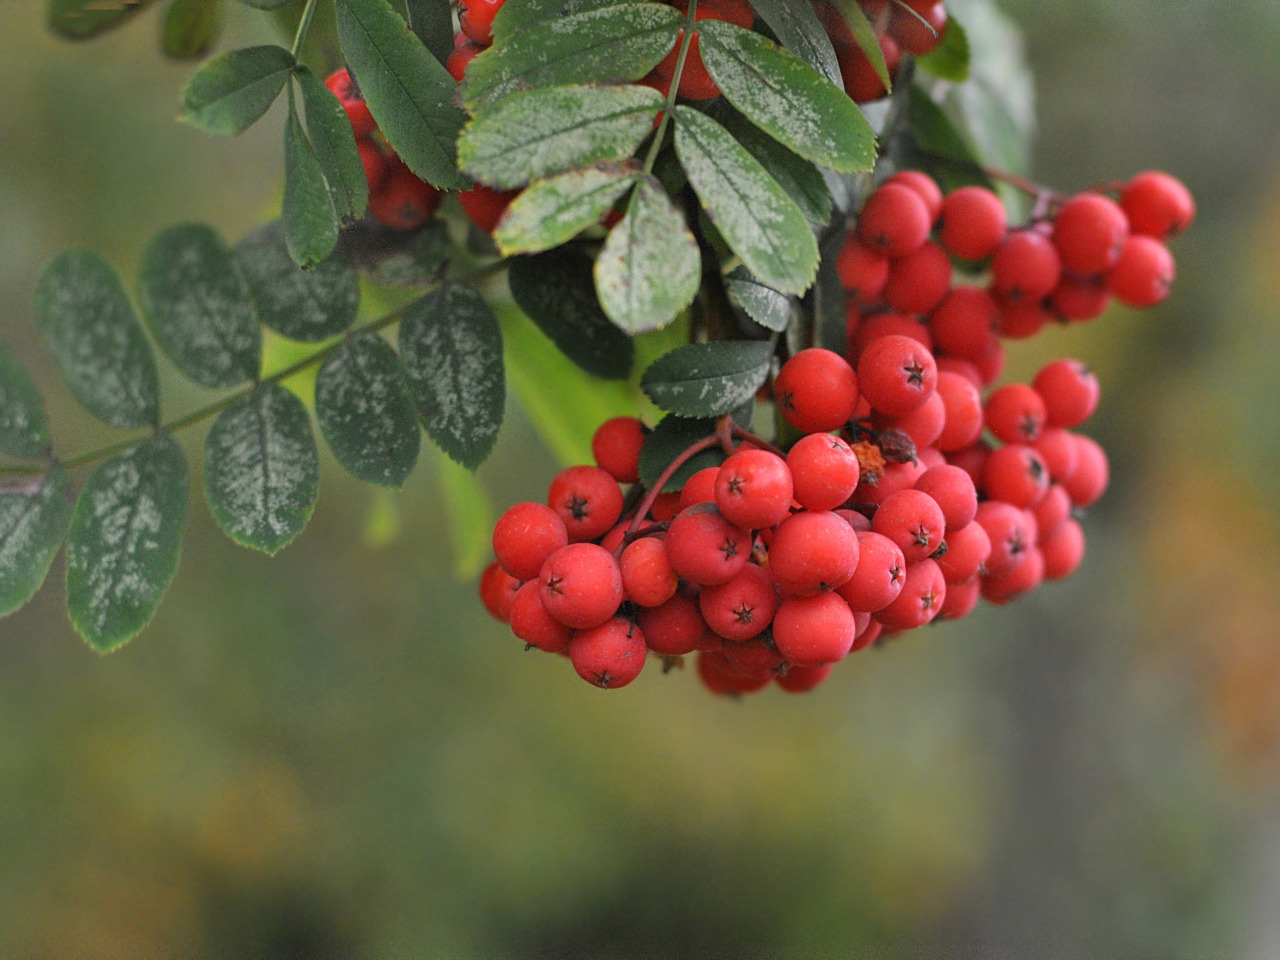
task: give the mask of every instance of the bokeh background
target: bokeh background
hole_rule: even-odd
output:
[[[1013,348],[1010,375],[1025,376],[1056,355],[1081,357],[1099,371],[1105,403],[1088,428],[1112,453],[1113,489],[1086,519],[1090,552],[1079,575],[1018,602],[853,658],[813,695],[764,694],[740,703],[709,697],[690,674],[651,671],[624,691],[605,694],[580,682],[560,659],[531,654],[479,609],[472,583],[456,575],[444,498],[451,477],[427,456],[399,496],[373,492],[327,462],[316,518],[300,540],[272,560],[228,542],[195,497],[182,569],[153,624],[124,651],[99,659],[75,636],[63,608],[61,561],[31,605],[0,623],[0,954],[12,957],[798,956],[1280,956],[1280,549],[1280,322],[1280,7],[1272,1],[1002,0],[1025,32],[1040,101],[1034,175],[1066,190],[1160,166],[1185,179],[1200,203],[1194,230],[1174,243],[1180,275],[1172,297],[1154,312],[1123,310]],[[0,333],[45,387],[63,451],[80,450],[106,436],[71,404],[34,333],[29,298],[42,265],[67,245],[92,245],[130,276],[149,236],[172,221],[208,221],[233,240],[267,217],[279,198],[279,114],[234,141],[214,140],[174,122],[178,91],[191,68],[158,57],[155,12],[93,44],[69,45],[46,34],[38,0],[1,0],[0,34]],[[514,402],[496,454],[479,474],[496,507],[539,496],[558,465]],[[222,46],[262,37],[267,16],[237,8]],[[167,386],[171,414],[207,398],[173,379]]]

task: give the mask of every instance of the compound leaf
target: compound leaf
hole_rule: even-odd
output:
[[[251,394],[240,399],[220,414],[205,437],[205,497],[220,528],[237,543],[273,554],[292,541],[308,522],[318,495],[319,466],[317,449],[307,409],[293,393],[275,383],[263,383]]]
[[[182,120],[208,133],[230,135],[242,132],[262,117],[280,95],[295,65],[294,56],[287,50],[275,44],[236,49],[217,56],[205,64],[191,77],[182,91],[181,100],[183,107]]]
[[[174,437],[160,432],[147,441],[100,464],[89,477],[76,503],[67,543],[67,601],[72,622],[90,645],[101,654],[114,650],[136,635],[150,620],[177,571],[188,508],[189,475],[185,455]]]
[[[320,368],[315,387],[316,415],[329,446],[340,463],[359,480],[384,486],[400,487],[416,463],[420,450],[421,436],[408,389],[404,367],[394,349],[378,335],[365,332],[337,348]]]
[[[648,368],[641,379],[641,386],[657,406],[669,412],[686,417],[717,417],[752,399],[768,377],[772,345],[766,341],[721,341],[685,345],[666,354]]]
[[[405,311],[401,321],[399,339],[415,408],[430,438],[455,461],[473,471],[487,457],[496,440],[503,417],[505,390],[502,337],[497,321],[485,300],[472,288],[448,282],[433,293],[414,302]]]
[[[112,426],[128,429],[159,423],[159,384],[153,351],[115,270],[94,252],[73,249],[60,254],[43,272],[33,297],[37,323],[72,393],[91,413]]]

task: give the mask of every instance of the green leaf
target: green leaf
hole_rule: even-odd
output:
[[[320,78],[307,67],[301,66],[297,72],[302,94],[308,132],[327,185],[334,208],[343,222],[353,222],[363,216],[368,200],[368,185],[351,123],[341,104]]]
[[[535,256],[515,258],[511,263],[507,277],[512,295],[522,311],[553,341],[563,354],[588,373],[606,379],[623,379],[629,376],[634,356],[632,339],[612,324],[602,310],[596,294],[590,259],[578,251],[561,249]]]
[[[780,185],[799,208],[808,222],[819,227],[829,222],[832,208],[832,197],[821,170],[811,162],[801,157],[749,122],[734,110],[725,108],[717,118]]]
[[[304,271],[295,264],[288,251],[280,221],[273,221],[248,234],[236,247],[235,254],[251,289],[259,318],[266,325],[287,338],[305,342],[317,342],[344,333],[356,319],[360,300],[360,291],[356,270],[346,253],[339,248],[309,271]]]
[[[628,158],[653,131],[653,122],[663,107],[664,97],[652,88],[636,86],[605,87],[582,85],[533,90],[511,96],[483,111],[465,129],[458,143],[459,164],[469,175],[490,186],[513,189],[537,178],[569,168]]]
[[[436,481],[445,507],[444,512],[453,554],[454,575],[461,580],[471,580],[478,576],[490,558],[492,547],[492,534],[495,518],[491,501],[476,475],[471,471],[455,463],[441,451],[435,450]]]
[[[160,433],[137,446],[100,464],[88,479],[75,506],[67,544],[67,602],[73,624],[91,646],[100,653],[111,652],[132,638],[149,622],[177,571],[187,514],[189,482],[187,462],[179,443],[167,433]]]
[[[603,381],[587,373],[570,360],[509,301],[499,301],[495,306],[500,322],[506,351],[505,364],[512,388],[541,438],[564,465],[593,462],[591,438],[596,428],[606,420],[616,416],[636,415],[639,398],[631,385],[623,381]]]
[[[669,415],[660,420],[644,441],[639,460],[640,481],[648,488],[652,488],[670,463],[693,444],[715,433],[716,421],[711,418],[691,418]],[[728,456],[718,444],[693,456],[678,469],[663,487],[664,492],[678,492],[693,474],[705,468],[718,467]],[[745,429],[750,427],[754,404],[752,400],[732,411],[733,420]]]
[[[848,297],[835,266],[837,257],[845,242],[844,231],[829,231],[821,238],[820,247],[822,258],[818,273],[810,293],[812,312],[813,333],[816,344],[844,355],[847,344],[847,314]]]
[[[839,172],[869,171],[875,162],[875,137],[863,113],[844,92],[803,61],[761,35],[724,21],[707,19],[698,26],[702,61],[726,98],[752,122],[803,157]]]
[[[307,409],[293,393],[275,383],[263,383],[251,394],[237,401],[220,414],[206,435],[204,482],[206,499],[220,528],[237,543],[273,554],[293,540],[309,521],[318,494],[319,466],[317,449]]]
[[[893,85],[877,34],[866,13],[856,0],[837,0],[836,5],[848,26],[860,50],[869,61],[886,91],[892,91]]]
[[[752,6],[774,33],[783,47],[797,55],[840,89],[844,88],[837,56],[829,36],[809,3],[798,3],[793,0],[752,0]]]
[[[151,4],[155,0],[117,0],[113,3],[104,3],[100,0],[50,0],[47,10],[48,24],[51,30],[64,39],[75,40],[84,40],[93,38],[123,24],[131,17]]]
[[[633,170],[611,165],[599,165],[578,170],[571,170],[547,179],[536,181],[516,196],[495,229],[493,237],[503,256],[547,250],[565,243],[584,229],[596,225],[634,183],[639,175]]]
[[[922,88],[913,84],[908,92],[908,105],[907,110],[908,132],[900,144],[895,142],[893,154],[902,164],[920,168],[935,178],[945,193],[966,185],[992,186],[973,150],[947,115]]]
[[[294,262],[304,269],[311,269],[327,258],[336,246],[340,229],[340,221],[320,163],[308,140],[295,111],[291,108],[286,122],[284,142],[285,182],[282,220],[287,249]]]
[[[438,218],[431,220],[409,237],[396,237],[386,249],[378,252],[372,264],[364,264],[369,280],[376,284],[415,288],[433,286],[442,276],[452,254],[452,243],[447,222]]]
[[[571,84],[629,82],[642,78],[667,55],[674,45],[684,16],[674,8],[654,3],[622,3],[563,17],[545,20],[480,54],[470,65],[462,89],[463,102],[474,112],[520,90]]]
[[[191,77],[182,91],[181,100],[183,107],[182,120],[208,133],[228,135],[241,133],[263,116],[282,92],[296,63],[289,51],[280,46],[264,45],[229,51],[209,61]]]
[[[494,18],[491,30],[495,44],[504,42],[516,33],[541,23],[618,4],[629,0],[507,0],[500,8]]]
[[[65,539],[71,519],[74,500],[70,495],[68,474],[56,466],[45,476],[19,480],[0,481],[0,617],[7,616],[28,602],[45,580],[55,555]]]
[[[675,148],[682,165],[710,220],[731,248],[755,275],[768,285],[784,293],[801,294],[811,284],[819,261],[816,241],[803,213],[769,174],[722,126],[696,110],[684,106],[676,107]]]
[[[656,179],[651,176],[640,181],[623,218],[610,232],[595,264],[595,285],[602,309],[614,324],[633,335],[657,329],[668,324],[693,301],[701,282],[701,257],[697,243],[681,215]]]
[[[738,302],[752,320],[772,331],[782,332],[787,329],[795,312],[794,302],[788,297],[759,282],[744,267],[739,266],[725,277],[725,287],[730,296]]]
[[[406,0],[406,9],[410,28],[436,60],[443,64],[454,50],[454,33],[450,0]]]
[[[49,448],[51,440],[42,396],[25,369],[4,343],[0,340],[0,453],[23,458],[38,458]]]
[[[925,56],[917,58],[917,66],[942,79],[960,83],[968,79],[971,55],[967,34],[955,17],[950,17],[940,43],[935,49]]]
[[[167,56],[177,59],[197,59],[208,53],[220,32],[222,18],[221,0],[171,0],[162,25],[161,40],[162,49]]]
[[[337,0],[337,26],[342,50],[382,134],[415,175],[444,190],[469,185],[458,175],[456,163],[456,140],[466,115],[453,103],[457,85],[439,61],[432,56],[386,0]]]
[[[336,348],[320,369],[315,388],[316,415],[328,444],[339,462],[359,480],[384,486],[400,487],[417,462],[421,440],[405,375],[405,369],[394,349],[378,335],[366,332]]]
[[[402,315],[399,338],[415,408],[430,438],[454,460],[473,471],[487,457],[496,440],[503,418],[505,395],[502,336],[497,321],[485,300],[474,289],[455,283],[445,283],[437,291],[412,303]]]
[[[233,255],[211,228],[201,225],[181,225],[168,228],[155,237],[144,253],[140,270],[141,304],[151,330],[163,349],[184,374],[206,387],[228,388],[256,377],[261,363],[261,331],[255,315],[249,287]]]
[[[37,323],[73,395],[93,414],[111,426],[128,429],[159,423],[159,387],[154,355],[115,270],[92,251],[74,250],[62,253],[44,270],[33,297]]]
[[[241,2],[256,9],[267,11],[277,10],[283,7],[287,4],[296,0],[241,0]]]
[[[716,417],[728,412],[753,398],[767,378],[773,349],[769,341],[723,341],[685,345],[663,356],[646,370],[640,384],[655,404],[666,411],[687,417]]]

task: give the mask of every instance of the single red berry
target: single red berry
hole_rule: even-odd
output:
[[[823,433],[812,433],[794,443],[785,460],[792,475],[794,499],[809,511],[832,510],[846,502],[856,489],[859,478],[859,463],[856,455],[846,442],[838,437]]]
[[[907,255],[890,261],[891,265],[883,293],[886,300],[894,310],[912,314],[928,314],[941,304],[951,288],[952,260],[942,247],[927,240],[915,251]]]
[[[978,501],[975,484],[967,472],[954,465],[945,464],[927,469],[917,481],[914,489],[931,497],[942,510],[947,535],[968,525],[976,513]]]
[[[360,139],[356,143],[370,194],[378,193],[388,174],[390,168],[386,157],[372,140]]]
[[[649,432],[647,427],[638,418],[625,416],[610,419],[599,426],[592,438],[592,452],[597,465],[608,472],[620,483],[634,483],[639,481],[639,460],[641,448]]]
[[[651,518],[656,522],[666,522],[672,520],[684,507],[682,503],[682,494],[678,492],[664,492],[657,496],[650,511]]]
[[[1019,230],[1009,234],[996,250],[991,263],[992,289],[999,297],[1008,302],[1038,301],[1050,294],[1059,282],[1062,268],[1058,252],[1049,238],[1035,230]]]
[[[955,287],[929,317],[928,325],[938,349],[956,357],[975,359],[991,352],[998,347],[997,332],[1000,321],[1000,307],[988,291],[974,287]]]
[[[520,190],[501,191],[482,185],[476,185],[470,189],[458,192],[458,199],[466,215],[477,228],[486,233],[492,233],[507,208]]]
[[[947,582],[947,590],[943,605],[936,619],[948,621],[962,619],[973,611],[981,597],[981,580],[976,576],[962,583]]]
[[[1122,193],[1120,204],[1128,218],[1131,232],[1163,240],[1182,232],[1190,225],[1195,215],[1195,205],[1191,194],[1179,180],[1163,172],[1149,171],[1137,175],[1126,185]]]
[[[805,511],[791,515],[776,528],[769,550],[769,570],[785,595],[811,595],[836,589],[853,575],[858,561],[858,542],[856,534],[846,520],[831,512],[825,511]]]
[[[790,693],[798,693],[809,692],[826,680],[835,664],[828,663],[810,667],[791,666],[785,673],[778,674],[773,681],[782,689]]]
[[[1154,306],[1166,297],[1174,281],[1176,273],[1174,257],[1161,242],[1149,236],[1134,234],[1125,242],[1120,258],[1106,274],[1106,282],[1109,292],[1117,299],[1131,307],[1144,308]]]
[[[948,531],[946,537],[947,550],[935,559],[948,585],[967,582],[975,578],[980,572],[991,552],[991,542],[986,530],[980,523],[972,522],[954,531]]]
[[[699,678],[706,688],[716,694],[728,696],[737,696],[758,691],[769,685],[772,679],[769,675],[753,676],[744,673],[733,666],[728,660],[722,649],[700,652],[697,662],[697,669]]]
[[[1053,226],[1053,242],[1059,253],[1062,265],[1067,270],[1082,275],[1100,274],[1111,268],[1119,258],[1129,231],[1129,224],[1126,216],[1118,205],[1106,197],[1096,193],[1084,192],[1069,198],[1057,212]]]
[[[448,57],[445,64],[447,70],[457,83],[462,83],[467,69],[471,62],[484,50],[485,46],[469,40],[464,43],[455,47]]]
[[[945,452],[957,451],[970,446],[978,440],[981,435],[984,423],[983,407],[978,388],[961,374],[945,370],[939,370],[936,391],[944,406],[944,427],[935,442],[938,448]]]
[[[647,649],[641,628],[630,621],[619,617],[615,617],[593,628],[579,630],[574,634],[569,646],[569,656],[577,673],[585,680],[603,689],[613,689],[623,687],[638,677],[646,661]]]
[[[1027,339],[1038,333],[1052,321],[1053,317],[1042,301],[1016,301],[1001,304],[997,329],[1000,336],[1009,339]],[[1063,287],[1061,281],[1055,291]]]
[[[460,30],[474,42],[483,47],[493,43],[492,24],[495,16],[505,0],[459,0],[458,6]]]
[[[747,564],[735,577],[723,584],[704,587],[699,594],[699,608],[708,626],[720,636],[732,641],[743,641],[756,636],[765,630],[771,623],[778,604],[776,586],[767,572],[753,564]]]
[[[981,578],[981,589],[982,597],[993,604],[1002,605],[1010,602],[1018,597],[1035,589],[1044,581],[1044,560],[1042,552],[1037,547],[1031,547],[1027,552],[1022,563],[1000,574],[990,574]]]
[[[856,504],[880,504],[888,497],[901,490],[913,488],[920,475],[927,469],[918,459],[898,463],[888,463],[881,468],[878,474],[865,470],[852,498]]]
[[[324,83],[339,101],[347,114],[357,139],[366,138],[376,130],[376,123],[354,79],[346,68],[331,74]]]
[[[910,412],[923,404],[935,390],[937,377],[936,364],[932,354],[913,339],[891,334],[876,341],[866,348],[859,359],[857,380],[863,394],[875,410],[891,416],[900,416]]]
[[[707,71],[700,54],[700,38],[696,30],[690,42],[678,91],[680,96],[693,100],[706,100],[719,96],[720,90]],[[709,19],[723,20],[748,30],[753,25],[754,17],[750,5],[744,0],[700,0],[694,21]],[[673,78],[683,37],[682,28],[670,53],[654,69],[654,73],[669,80]]]
[[[915,317],[896,312],[879,312],[862,317],[851,331],[848,340],[847,356],[850,363],[855,365],[868,345],[884,336],[893,335],[907,336],[917,341],[926,349],[932,351],[934,346],[932,334],[928,326]]]
[[[1078,426],[1086,421],[1096,409],[1099,401],[1100,389],[1096,375],[1085,365],[1078,361],[1064,358],[1049,363],[1037,373],[1032,385],[1044,401],[1047,426],[1068,428]]]
[[[824,593],[813,596],[795,596],[784,599],[778,608],[773,620],[773,637],[778,650],[789,662],[798,666],[812,666],[839,661],[848,654],[857,635],[857,624],[853,613],[846,602],[836,593]]]
[[[1044,562],[1044,580],[1059,580],[1070,576],[1079,567],[1085,552],[1085,537],[1081,525],[1073,519],[1067,518],[1046,536],[1042,537],[1039,546]]]
[[[389,162],[389,170],[379,188],[370,194],[369,211],[379,222],[392,229],[406,231],[420,227],[432,218],[440,205],[442,195],[435,187],[417,178],[398,157]]]
[[[1029,385],[1020,383],[1011,383],[997,389],[990,394],[984,406],[984,414],[986,425],[997,438],[1005,443],[1031,443],[1039,436],[1047,417],[1045,404],[1039,393]]]
[[[679,579],[670,565],[664,542],[654,537],[642,537],[628,545],[621,554],[619,562],[624,589],[628,599],[638,605],[645,607],[658,607],[675,595]]]
[[[851,231],[834,263],[843,288],[862,302],[870,302],[878,298],[888,278],[890,266],[889,259],[885,255],[862,244]]]
[[[793,486],[791,473],[785,461],[774,453],[764,450],[743,448],[727,458],[719,470],[715,485],[715,500],[722,515],[731,523],[748,530],[774,527],[789,515],[793,496]]]
[[[1035,545],[1036,533],[1026,513],[1008,503],[997,500],[989,500],[980,504],[974,522],[982,526],[988,536],[990,549],[985,565],[987,572],[994,575],[1001,574],[1024,561],[1027,554]]]
[[[980,487],[985,495],[992,499],[1004,501],[1020,508],[1032,508],[1046,495],[1050,482],[1050,474],[1042,458],[1032,447],[1016,443],[1009,443],[991,452],[984,465]]]
[[[946,32],[948,24],[948,18],[943,3],[939,1],[926,5],[912,5],[918,17],[900,8],[895,9],[889,23],[889,32],[900,44],[904,52],[916,56],[923,56],[937,48]]]
[[[946,419],[946,409],[944,401],[935,390],[922,405],[906,414],[896,417],[889,417],[877,412],[873,413],[872,422],[876,431],[897,430],[907,435],[915,445],[917,456],[932,446],[942,434]]]
[[[594,540],[608,532],[620,519],[624,503],[623,493],[616,479],[603,469],[589,466],[577,466],[564,469],[553,479],[548,492],[547,503],[563,519],[571,542]]]
[[[1073,474],[1062,482],[1074,505],[1082,509],[1090,506],[1102,496],[1109,484],[1109,462],[1106,454],[1102,447],[1090,438],[1082,435],[1075,435],[1078,454],[1078,465]]]
[[[916,191],[900,183],[885,183],[870,195],[859,216],[857,230],[862,243],[891,257],[902,257],[917,251],[927,240],[932,224],[932,218],[925,202]]]
[[[992,447],[983,440],[979,440],[973,444],[947,453],[947,462],[960,467],[966,471],[974,481],[976,486],[980,486],[982,471],[991,452]]]
[[[853,576],[837,591],[854,612],[876,612],[891,603],[901,591],[905,582],[906,560],[900,547],[885,535],[875,532],[862,532],[857,534],[859,545],[859,558]]]
[[[1084,321],[1094,319],[1102,315],[1110,304],[1110,296],[1104,278],[1099,276],[1081,277],[1064,273],[1047,301],[1047,308],[1052,315],[1067,321]]]
[[[1007,216],[1001,199],[991,190],[977,186],[966,186],[953,191],[944,198],[940,215],[939,238],[944,248],[960,259],[976,261],[985,259],[994,253],[1007,233]]]
[[[1033,448],[1041,455],[1052,479],[1058,481],[1066,480],[1074,473],[1078,465],[1078,447],[1072,434],[1063,428],[1053,427],[1046,427],[1032,444]]]
[[[907,565],[903,589],[891,603],[873,615],[874,619],[887,628],[893,630],[909,630],[925,625],[937,617],[943,606],[947,590],[946,582],[937,564],[932,559],[925,559]]]
[[[1059,525],[1069,518],[1072,505],[1066,489],[1060,483],[1053,483],[1044,499],[1032,510],[1037,524],[1038,542],[1042,543]]]
[[[837,60],[846,94],[856,103],[866,103],[881,99],[888,95],[888,90],[872,62],[855,42],[836,45]],[[891,82],[897,73],[901,63],[902,51],[898,41],[887,34],[876,37]]]
[[[540,585],[537,580],[530,580],[522,585],[516,593],[512,603],[510,618],[510,625],[515,636],[524,642],[548,653],[560,653],[566,650],[573,635],[573,630],[554,618],[546,609],[542,601]]]
[[[523,502],[511,506],[496,522],[493,533],[493,549],[498,561],[507,572],[521,581],[534,579],[547,558],[570,541],[565,523],[556,511],[541,503]]]
[[[773,643],[771,636],[766,635],[752,638],[741,642],[729,640],[722,645],[724,656],[733,667],[748,676],[772,678],[788,669],[788,663]]]
[[[873,518],[873,530],[890,539],[901,549],[908,563],[918,562],[936,552],[942,541],[945,529],[945,520],[941,509],[933,498],[917,489],[909,489],[893,494],[881,503]]]
[[[943,195],[939,186],[933,178],[924,172],[915,170],[902,170],[895,173],[887,179],[885,183],[899,183],[909,187],[917,192],[925,202],[930,215],[931,221],[936,221],[941,214]]]
[[[552,554],[545,562],[539,574],[539,583],[543,605],[554,618],[574,629],[588,629],[602,624],[615,614],[625,597],[620,570],[617,562],[610,553],[598,545],[590,543],[571,543]]]
[[[512,605],[515,594],[521,585],[520,581],[502,569],[499,563],[495,560],[486,567],[479,582],[479,592],[481,600],[487,611],[493,618],[503,623],[509,623]]]
[[[714,503],[716,498],[715,493],[716,480],[719,474],[719,467],[708,467],[696,472],[686,481],[679,494],[679,509],[683,510],[698,503]]]
[[[775,395],[780,410],[789,424],[806,433],[824,432],[841,429],[853,415],[858,399],[858,380],[851,365],[836,352],[820,348],[810,348],[799,352],[783,364],[774,382]]]
[[[650,649],[662,656],[679,656],[688,654],[698,649],[710,634],[709,628],[702,616],[698,601],[677,593],[661,606],[637,610],[637,620]]]
[[[751,538],[750,533],[730,523],[713,504],[702,503],[683,510],[671,523],[667,534],[666,547],[671,565],[679,576],[703,586],[724,583],[736,576],[749,561],[751,550]]]

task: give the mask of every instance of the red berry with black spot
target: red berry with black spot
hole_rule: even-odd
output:
[[[749,532],[730,523],[713,504],[703,503],[686,509],[673,519],[667,533],[666,548],[671,565],[679,576],[703,586],[713,585],[726,582],[738,574],[749,561],[751,550],[751,537]]]
[[[1053,480],[1061,481],[1071,476],[1077,467],[1079,460],[1078,449],[1073,435],[1063,428],[1046,427],[1032,444],[1033,448],[1041,455]]]
[[[547,558],[570,541],[564,521],[556,511],[543,504],[528,502],[514,504],[495,523],[492,540],[494,553],[498,561],[507,572],[521,581],[535,579]]]
[[[1023,511],[1003,501],[989,500],[980,504],[974,522],[982,526],[990,541],[990,550],[985,565],[988,574],[999,575],[1021,563],[1035,544],[1035,533]]]
[[[812,596],[795,596],[784,599],[777,609],[773,624],[774,641],[778,650],[789,662],[798,666],[815,666],[839,661],[848,654],[857,636],[856,620],[847,603],[837,593],[825,593]]]
[[[1032,511],[1036,521],[1039,542],[1041,542],[1070,516],[1072,504],[1066,490],[1058,483],[1053,483],[1044,498]]]
[[[702,588],[699,597],[699,607],[706,623],[718,635],[732,641],[745,641],[762,633],[771,623],[778,604],[776,587],[770,575],[755,564],[747,564],[742,571],[726,583]]]
[[[1001,308],[988,291],[974,287],[955,287],[931,314],[928,323],[936,348],[953,356],[970,359],[985,356],[998,347],[997,333],[1001,317]]]
[[[823,433],[813,433],[799,439],[787,453],[786,463],[791,472],[794,499],[809,511],[832,510],[846,502],[856,489],[859,479],[859,462],[856,455],[847,443],[838,437]]]
[[[793,494],[792,476],[785,460],[771,452],[757,449],[740,449],[725,460],[718,472],[715,484],[715,501],[722,515],[731,523],[748,530],[762,529],[775,526],[789,515]]]
[[[808,692],[814,689],[826,680],[835,666],[830,663],[809,667],[792,666],[784,673],[778,674],[773,681],[782,689],[790,693],[801,693]]]
[[[1047,494],[1051,479],[1048,469],[1040,455],[1031,447],[1023,444],[1010,443],[993,451],[984,464],[980,487],[984,494],[994,500],[1004,501],[1018,508],[1032,508]]]
[[[901,416],[921,406],[935,390],[937,378],[936,363],[931,353],[912,338],[890,335],[873,342],[863,352],[859,360],[857,380],[863,394],[874,409],[890,416]]]
[[[720,695],[735,696],[758,691],[769,685],[772,679],[769,675],[753,676],[743,673],[731,664],[721,649],[700,652],[697,662],[697,670],[699,678],[705,687],[712,692]]]
[[[614,417],[601,424],[594,433],[592,441],[592,452],[597,465],[608,472],[620,483],[634,483],[639,481],[639,459],[641,450],[649,430],[637,417]]]
[[[857,404],[859,384],[853,369],[845,359],[835,352],[821,348],[810,348],[799,352],[783,364],[774,382],[774,393],[780,410],[789,424],[806,433],[833,431],[842,428],[853,415]]]
[[[921,247],[927,239],[932,225],[932,218],[925,202],[916,191],[900,183],[886,183],[871,194],[859,216],[857,231],[861,242],[891,258],[907,256]]]
[[[1038,437],[1045,424],[1047,413],[1045,404],[1039,393],[1028,384],[1012,383],[1001,387],[991,393],[984,406],[984,414],[986,425],[997,438],[1005,443],[1030,443]]]
[[[945,426],[947,413],[945,403],[935,390],[920,407],[904,415],[891,418],[876,411],[872,417],[873,427],[878,431],[897,430],[909,437],[916,447],[917,457],[931,447],[940,437]]]
[[[371,193],[368,206],[370,214],[385,226],[402,231],[414,230],[428,222],[435,214],[443,197],[438,189],[416,177],[399,158],[393,158],[388,165],[388,172],[377,190]]]
[[[984,599],[996,605],[1003,605],[1037,588],[1044,580],[1044,561],[1042,552],[1034,546],[1028,550],[1022,563],[999,574],[992,574],[981,578],[981,592]]]
[[[597,626],[612,617],[624,600],[621,573],[617,562],[610,553],[598,545],[589,543],[571,543],[550,556],[538,574],[543,605],[554,618],[574,629],[587,629]]]
[[[729,663],[736,669],[749,676],[772,678],[787,669],[787,661],[773,643],[771,637],[760,636],[742,642],[730,641],[723,644],[722,650]]]
[[[617,481],[606,470],[585,465],[566,468],[554,478],[549,488],[547,504],[558,513],[564,522],[571,542],[594,540],[608,532],[620,519],[624,501],[623,493]]]
[[[1195,204],[1191,194],[1179,180],[1163,172],[1147,171],[1136,176],[1125,185],[1119,204],[1127,216],[1132,232],[1163,240],[1182,232],[1190,225],[1195,215]]]
[[[531,580],[522,585],[516,593],[511,607],[510,624],[513,634],[526,643],[547,653],[561,653],[567,649],[574,631],[553,617],[546,609],[542,601],[540,583],[536,580]]]
[[[1166,297],[1175,278],[1176,272],[1173,256],[1161,242],[1145,235],[1133,235],[1128,238],[1116,263],[1105,275],[1109,292],[1124,304],[1137,308],[1146,308],[1156,305]]]
[[[947,551],[935,559],[947,585],[971,581],[978,575],[991,553],[991,540],[986,530],[980,523],[972,522],[956,531],[948,531],[946,537]]]
[[[811,595],[836,589],[852,576],[858,562],[859,550],[857,536],[847,521],[832,512],[824,511],[805,511],[794,514],[777,526],[769,550],[769,570],[785,595],[796,596]]]
[[[1020,230],[1009,234],[995,252],[991,265],[993,291],[1005,301],[1016,303],[1037,301],[1049,295],[1057,285],[1061,276],[1062,267],[1059,255],[1051,240],[1037,230]]]
[[[932,559],[925,559],[915,563],[908,563],[903,588],[896,599],[872,616],[884,627],[893,630],[908,630],[922,626],[932,621],[942,609],[947,591],[946,582],[937,564]]]
[[[890,539],[901,549],[908,563],[917,562],[928,557],[939,549],[945,530],[945,520],[941,509],[932,497],[916,489],[899,491],[881,503],[873,519],[873,530]]]
[[[1129,232],[1129,223],[1122,209],[1108,198],[1096,193],[1086,192],[1070,197],[1054,216],[1053,241],[1065,269],[1081,275],[1100,274],[1112,267],[1118,260]]]
[[[861,532],[857,534],[859,545],[859,558],[853,576],[837,590],[853,611],[872,613],[884,608],[898,596],[905,582],[906,559],[897,544],[882,534],[874,532]]]
[[[642,670],[647,656],[647,649],[642,631],[637,625],[626,619],[615,617],[600,625],[575,632],[569,646],[569,657],[576,671],[584,680],[605,690],[623,687],[636,679]]]

